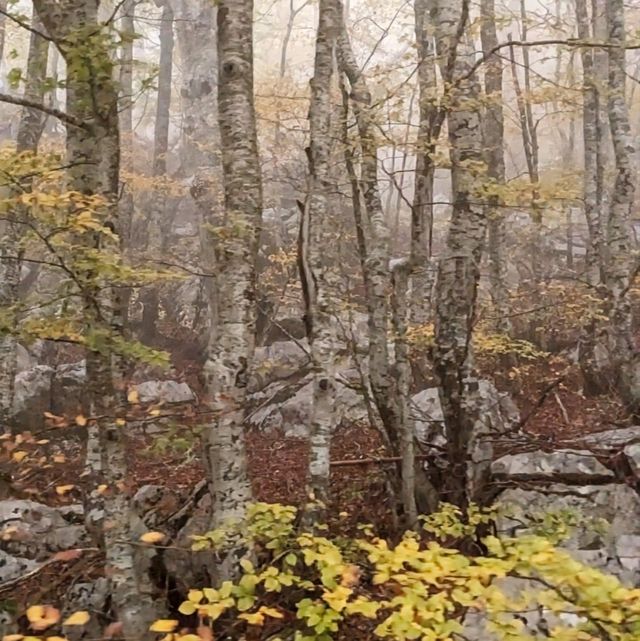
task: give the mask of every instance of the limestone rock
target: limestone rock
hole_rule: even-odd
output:
[[[154,381],[147,381],[136,385],[135,388],[138,393],[140,402],[145,403],[155,403],[176,404],[193,402],[195,399],[195,395],[187,383],[168,380],[162,381],[156,380]]]

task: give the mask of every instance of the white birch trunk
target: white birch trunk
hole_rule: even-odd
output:
[[[332,110],[331,93],[340,16],[336,0],[320,0],[315,56],[314,76],[311,81],[311,98],[309,114],[310,144],[308,153],[310,174],[309,193],[302,215],[299,248],[299,262],[305,297],[307,327],[314,373],[313,408],[311,421],[308,484],[308,492],[311,503],[307,510],[306,520],[313,521],[323,514],[329,497],[331,436],[335,421],[335,366],[336,332],[333,306],[329,289],[328,265],[325,255],[325,248],[330,228],[328,200],[332,185],[329,167],[331,150],[331,118]]]
[[[253,0],[222,0],[218,5],[218,58],[219,72],[218,101],[225,194],[224,234],[216,248],[218,271],[218,310],[214,340],[210,341],[205,371],[208,391],[216,416],[205,431],[204,438],[213,502],[212,526],[217,527],[228,520],[242,518],[252,495],[247,470],[244,430],[244,409],[249,374],[254,354],[255,298],[255,269],[262,210],[262,185],[258,151],[253,89]],[[233,554],[221,568],[221,577],[235,572],[235,559]]]

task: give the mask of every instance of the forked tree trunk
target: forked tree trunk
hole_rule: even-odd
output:
[[[485,209],[476,202],[477,179],[475,169],[484,161],[479,109],[480,89],[470,70],[473,59],[473,47],[464,40],[463,32],[468,19],[468,1],[436,0],[434,10],[437,50],[443,67],[453,64],[459,79],[450,91],[448,119],[453,195],[453,210],[444,254],[439,263],[436,296],[434,369],[439,379],[447,442],[448,473],[444,484],[443,499],[464,508],[481,489],[482,479],[473,477],[478,468],[472,459],[475,446],[474,440],[482,431],[482,407],[471,342],[476,310],[476,300],[487,220]]]
[[[255,297],[256,260],[262,213],[262,184],[258,150],[253,88],[253,0],[221,0],[218,5],[218,99],[225,196],[225,232],[216,247],[218,312],[213,340],[209,344],[205,373],[208,393],[216,416],[205,430],[204,438],[213,504],[212,526],[217,527],[230,519],[242,518],[252,495],[247,470],[244,429],[245,405],[248,379],[254,355]],[[221,576],[232,574],[235,569],[235,555],[231,555],[221,568]]]
[[[354,206],[359,240],[359,248],[365,286],[369,326],[369,377],[374,399],[389,443],[402,460],[400,468],[401,487],[400,494],[406,525],[412,527],[416,524],[418,510],[427,513],[436,507],[437,501],[430,492],[418,495],[430,499],[417,501],[416,484],[416,468],[414,462],[414,427],[408,409],[408,400],[410,371],[406,338],[409,311],[407,302],[408,280],[411,269],[410,261],[395,264],[392,271],[389,233],[380,198],[377,174],[378,152],[375,129],[375,117],[371,95],[364,76],[358,67],[343,21],[339,38],[339,59],[341,71],[345,74],[351,87],[350,98],[357,126],[360,155],[360,177],[358,194],[354,188],[354,198],[359,201],[361,191],[364,208]],[[389,348],[388,329],[395,326],[395,361],[391,356]],[[420,475],[424,486],[429,486],[423,471],[420,467]],[[389,306],[390,293],[393,309]]]

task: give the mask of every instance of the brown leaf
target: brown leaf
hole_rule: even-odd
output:
[[[122,636],[123,628],[123,624],[119,620],[108,625],[104,630],[103,636],[107,639],[110,639],[116,637]]]
[[[58,561],[66,562],[74,560],[80,557],[82,553],[82,551],[78,549],[72,549],[70,550],[60,551],[53,555],[53,560]]]

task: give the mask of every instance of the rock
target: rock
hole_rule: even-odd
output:
[[[287,385],[280,383],[271,386],[260,395],[265,398],[273,400],[260,408],[259,403],[259,397],[252,400],[259,406],[257,410],[250,414],[248,420],[249,424],[264,430],[283,430],[286,437],[303,438],[308,437],[312,411],[313,389],[313,382],[310,376],[293,386],[291,394]],[[343,423],[350,423],[366,420],[367,414],[364,400],[361,394],[337,381],[334,399],[336,411],[336,427]]]
[[[614,544],[617,559],[621,566],[627,571],[638,574],[640,570],[640,535],[636,534],[620,534],[616,539]]]
[[[18,344],[16,348],[17,364],[17,373],[19,373],[33,368],[37,363],[27,348],[20,344]]]
[[[165,381],[154,380],[156,381],[148,381],[135,385],[139,397],[139,401],[143,403],[157,403],[176,404],[193,402],[195,399],[195,395],[187,383],[169,380]]]
[[[640,584],[640,576],[634,557],[640,555],[640,497],[633,489],[625,485],[612,484],[578,487],[556,484],[540,490],[511,489],[506,491],[500,496],[498,504],[506,514],[499,520],[498,529],[515,536],[531,530],[531,519],[541,519],[550,512],[578,516],[579,521],[571,537],[563,546],[571,551],[584,555],[583,559],[588,563],[595,562],[609,572],[634,584]]]
[[[211,498],[207,491],[195,505],[187,521],[179,530],[174,538],[172,546],[164,551],[163,559],[164,565],[169,575],[175,579],[177,589],[184,593],[194,586],[202,586],[211,585],[212,579],[215,575],[216,561],[215,555],[210,550],[194,551],[190,549],[193,542],[192,535],[202,535],[210,530],[211,518]]]
[[[103,637],[103,627],[100,615],[108,613],[109,583],[106,578],[101,577],[92,582],[83,582],[73,583],[67,591],[64,601],[63,619],[67,617],[74,612],[81,611],[89,611],[92,615],[88,623],[82,626],[65,626],[65,637],[71,641],[75,641],[82,638],[95,639]]]
[[[626,446],[623,451],[626,457],[632,471],[636,477],[640,477],[640,443],[635,443]]]
[[[88,543],[88,534],[83,524],[79,523],[74,523],[76,516],[67,520],[59,510],[33,501],[25,500],[7,500],[0,502],[0,521],[3,525],[5,536],[4,540],[0,542],[2,549],[12,555],[37,560],[44,560],[50,557],[51,553],[80,547]]]
[[[18,373],[15,379],[15,387],[13,405],[13,418],[17,428],[25,430],[37,430],[43,428],[45,420],[44,413],[51,410],[51,391],[54,368],[42,365],[38,365],[30,369]]]
[[[12,555],[0,549],[0,571],[1,583],[14,580],[35,569],[40,564],[35,561]]]
[[[609,451],[614,450],[620,451],[627,446],[636,443],[640,443],[640,426],[634,426],[626,428],[608,430],[587,435],[577,440],[576,443],[582,449],[605,450]]]
[[[78,362],[59,365],[55,370],[52,380],[51,399],[51,411],[56,415],[73,417],[81,413],[88,413],[88,402],[86,390],[87,375],[86,366],[86,361],[82,360]]]
[[[608,477],[613,479],[614,473],[599,462],[595,456],[589,451],[580,451],[561,450],[548,453],[537,451],[503,456],[492,463],[491,468],[493,475],[501,479],[507,478],[513,480],[529,480],[555,482],[559,481],[591,484]]]
[[[257,348],[254,361],[255,365],[249,385],[250,393],[259,390],[274,382],[289,378],[301,371],[310,363],[308,342],[304,339],[298,342],[292,341],[276,341],[269,345]]]

